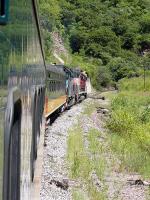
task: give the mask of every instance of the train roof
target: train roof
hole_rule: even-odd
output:
[[[74,69],[76,68],[72,69],[73,73],[73,76],[77,78],[78,77],[80,76],[81,72],[81,70],[79,69]]]
[[[71,77],[74,77],[74,73],[72,69],[67,66],[63,65],[58,65],[54,64],[56,65],[49,64],[47,65],[46,66],[46,70],[49,71],[55,72],[58,73],[64,73],[62,74],[67,73],[69,73]]]
[[[46,65],[46,70],[49,71],[57,73],[66,74],[64,73],[69,73],[72,78],[76,78],[80,76],[80,74],[81,74],[87,77],[87,75],[85,71],[84,73],[81,69],[77,68],[70,68],[67,66],[63,65],[59,65],[53,64],[55,65],[49,64]]]
[[[46,71],[57,73],[61,74],[65,74],[64,67],[63,65],[55,65],[49,64],[47,65],[46,66]]]

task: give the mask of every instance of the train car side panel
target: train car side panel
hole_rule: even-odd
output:
[[[57,110],[66,103],[67,99],[66,94],[66,75],[64,70],[64,66],[58,65],[47,65],[47,81],[46,86],[47,84],[46,90],[46,94],[45,111],[45,117],[48,118],[51,114]]]
[[[36,97],[35,103],[37,103],[38,111],[38,125],[36,131],[38,131],[40,126],[43,105],[42,105],[44,93],[43,93],[45,86],[45,69],[41,45],[37,24],[36,16],[33,8],[35,4],[32,0],[14,0],[10,1],[9,16],[9,20],[7,24],[0,25],[0,200],[27,200],[31,199],[30,192],[31,177],[30,174],[31,162],[30,162],[32,139],[33,130],[32,119],[33,118],[32,101],[33,90],[35,91]],[[5,0],[0,2],[2,3],[6,1]],[[4,128],[4,123],[5,125],[5,131]]]

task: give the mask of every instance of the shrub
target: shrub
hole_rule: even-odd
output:
[[[123,164],[127,169],[135,171],[141,173],[145,176],[149,177],[150,169],[150,128],[150,109],[149,105],[150,101],[148,97],[149,97],[149,90],[147,85],[147,91],[145,92],[142,91],[143,87],[141,86],[143,85],[141,77],[135,78],[129,79],[125,78],[119,82],[119,92],[117,95],[117,97],[112,100],[112,111],[111,118],[108,120],[107,125],[109,129],[112,133],[112,139],[111,141],[112,147],[119,155]]]

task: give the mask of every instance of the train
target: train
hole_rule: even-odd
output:
[[[38,6],[36,0],[14,0],[12,1],[4,0],[0,2],[0,200],[28,200],[33,199],[31,195],[32,182],[34,180],[35,164],[37,157],[38,144],[41,136],[45,130],[45,118],[47,123],[51,120],[51,116],[56,112],[61,112],[87,97],[86,83],[87,77],[86,73],[79,69],[75,69],[62,65],[53,65],[46,64],[42,42],[38,16],[37,11]]]
[[[53,113],[57,112],[58,113],[70,108],[73,105],[81,101],[87,97],[87,87],[86,83],[87,79],[87,74],[81,70],[80,69],[70,68],[68,66],[62,65],[46,65],[46,73],[47,75],[46,86],[45,107],[44,112],[46,121],[50,123],[50,117]]]

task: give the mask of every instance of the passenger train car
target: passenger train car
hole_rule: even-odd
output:
[[[39,25],[36,9],[37,5],[35,0],[14,0],[9,2],[8,0],[1,0],[0,3],[0,200],[28,200],[33,198],[30,196],[31,183],[34,176],[34,165],[37,154],[37,147],[38,139],[40,135],[40,131],[44,123],[42,123],[42,115],[44,107],[45,79],[46,79],[45,64],[41,40]]]
[[[55,112],[57,111],[57,112],[61,111],[61,110],[66,103],[66,74],[64,68],[64,66],[60,65],[47,65],[46,68],[46,73],[47,77],[46,84],[46,92],[45,103],[45,107],[44,114],[45,112],[45,117],[48,121],[50,115]]]

